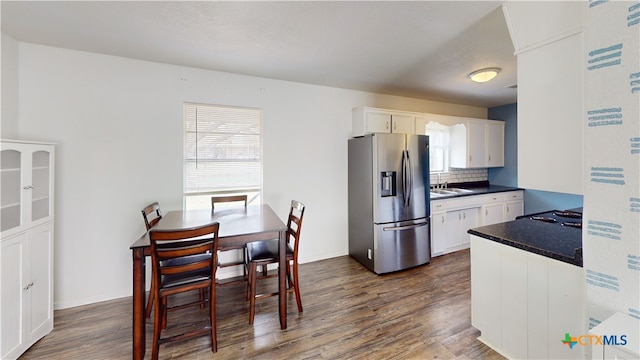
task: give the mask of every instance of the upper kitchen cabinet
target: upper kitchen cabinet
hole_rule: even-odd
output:
[[[504,166],[504,121],[484,120],[467,119],[461,123],[450,127],[450,166],[454,168],[475,168],[498,167]]]
[[[583,67],[584,57],[582,33],[582,24],[585,6],[583,2],[506,2],[503,8],[517,56],[518,86],[518,187],[573,194],[583,194],[583,107],[582,103],[583,83]],[[550,14],[563,21],[547,21]],[[555,24],[548,27],[538,24]]]
[[[415,134],[415,120],[418,115],[413,113],[363,107],[353,109],[352,116],[352,128],[353,136],[361,136],[370,133],[392,133]]]

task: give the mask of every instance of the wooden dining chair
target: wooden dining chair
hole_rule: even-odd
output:
[[[154,313],[154,321],[152,359],[157,360],[160,344],[210,333],[212,353],[217,351],[216,308],[215,304],[216,296],[215,278],[216,278],[219,222],[192,228],[179,230],[161,230],[151,229],[149,233],[153,270],[153,274],[157,285],[154,290],[158,301]],[[167,326],[167,311],[181,309],[193,305],[201,305],[209,304],[209,321],[207,325],[196,329],[189,328],[186,332],[179,334],[162,338],[161,333]],[[208,297],[191,302],[168,306],[168,297],[192,290],[208,290]],[[200,261],[194,262],[194,257],[199,257]]]
[[[141,210],[147,231],[154,227],[162,218],[162,213],[158,202],[153,202],[145,207]],[[154,277],[152,275],[150,290],[147,303],[145,310],[145,317],[150,318],[154,302],[155,302],[155,291],[156,283]],[[190,259],[195,262],[202,260],[203,257],[209,257],[212,255],[208,254],[206,255],[200,255],[194,256]],[[204,299],[204,290],[201,290],[200,293],[201,299]],[[185,259],[180,260],[185,262]]]
[[[257,280],[269,277],[274,277],[278,275],[257,276],[257,267],[262,266],[264,270],[270,264],[279,263],[279,244],[277,239],[247,243],[248,271],[248,295],[250,302],[250,318],[249,323],[253,325],[255,314],[255,300],[278,295],[278,292],[256,294]],[[298,253],[302,223],[304,213],[305,209],[305,205],[295,200],[292,200],[287,222],[286,240],[287,240],[286,258],[287,266],[286,270],[287,278],[287,291],[291,291],[295,293],[296,301],[299,313],[303,312],[300,293],[298,271]]]
[[[232,245],[228,246],[222,246],[219,248],[219,252],[241,252],[242,258],[239,260],[223,262],[219,264],[219,267],[223,267],[242,266],[243,274],[243,279],[235,281],[218,282],[218,285],[230,285],[240,283],[244,283],[247,278],[247,266],[246,247],[243,245]],[[211,207],[213,212],[215,212],[216,203],[220,209],[220,203],[233,203],[242,202],[246,210],[248,197],[246,195],[230,195],[228,196],[215,196],[211,197]],[[235,257],[239,259],[239,256]]]

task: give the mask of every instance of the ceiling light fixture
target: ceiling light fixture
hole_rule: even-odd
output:
[[[468,76],[472,81],[482,83],[487,82],[493,79],[502,70],[499,68],[486,68],[478,70],[477,70],[469,74]]]

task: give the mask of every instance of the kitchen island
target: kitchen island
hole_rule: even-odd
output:
[[[582,249],[581,228],[562,224],[576,223],[550,212],[539,216],[543,221],[532,220],[532,216],[526,216],[512,221],[476,228],[469,230],[471,246],[472,325],[482,332],[479,340],[508,358],[584,359],[584,349],[581,345],[572,347],[562,342],[567,334],[574,336],[586,333],[584,317],[584,276],[582,266]]]

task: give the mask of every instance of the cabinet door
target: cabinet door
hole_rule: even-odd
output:
[[[2,287],[1,296],[1,307],[0,358],[4,359],[9,358],[17,358],[22,352],[25,341],[24,323],[23,319],[26,289],[28,282],[25,278],[26,267],[24,262],[26,250],[26,235],[23,233],[10,238],[5,238],[2,240],[0,256],[1,260],[1,271],[0,275]]]
[[[447,246],[447,229],[446,218],[445,213],[436,213],[431,215],[431,249],[432,257],[441,255],[445,253]]]
[[[365,114],[365,133],[391,133],[391,125],[392,121],[390,113],[367,111]]]
[[[480,208],[472,208],[470,209],[466,209],[461,211],[460,227],[459,231],[460,243],[466,248],[470,242],[469,237],[471,236],[466,232],[470,229],[479,226],[479,212]]]
[[[454,168],[470,168],[485,167],[485,126],[483,122],[479,121],[472,121],[468,120],[461,124],[456,124],[449,127],[450,141],[450,166]]]
[[[457,211],[451,211],[447,212],[445,217],[446,231],[446,249],[449,251],[453,251],[459,249],[462,243],[462,240],[460,236],[460,224],[462,220],[463,213],[462,209]]]
[[[53,325],[53,224],[52,222],[27,231],[29,253],[27,262],[30,278],[28,286],[28,307],[27,318],[28,324],[26,328],[28,332],[27,338],[34,342],[41,338],[52,330]]]
[[[487,121],[485,130],[486,140],[486,167],[499,167],[504,166],[504,122],[500,121]]]
[[[522,200],[518,200],[514,201],[508,202],[505,205],[505,221],[511,221],[516,219],[516,217],[524,215],[524,201]]]
[[[2,143],[2,147],[0,151],[0,184],[1,188],[0,199],[0,230],[5,237],[10,230],[18,230],[23,223],[23,205],[21,196],[22,192],[22,176],[24,164],[22,148],[17,149]]]
[[[504,221],[503,215],[504,213],[504,205],[503,201],[498,203],[495,203],[483,206],[482,209],[483,218],[482,225],[489,225],[499,223]]]
[[[474,121],[467,122],[468,132],[468,136],[467,140],[468,144],[468,167],[486,167],[485,160],[486,141],[485,126],[484,122]]]
[[[398,114],[394,113],[392,116],[392,126],[391,133],[415,134],[415,120],[413,115],[407,114]]]

